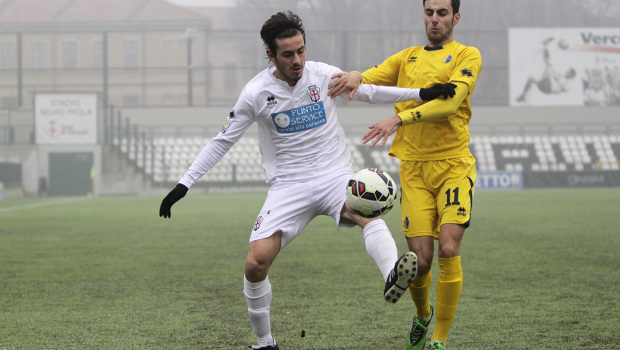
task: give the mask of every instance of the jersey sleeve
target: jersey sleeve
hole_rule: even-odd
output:
[[[467,87],[467,85],[461,82],[456,83],[455,95],[451,98],[447,99],[438,98],[423,104],[415,108],[403,111],[397,114],[401,119],[403,125],[407,125],[419,122],[429,121],[455,113],[461,104],[469,94]]]
[[[461,82],[467,84],[469,88],[470,95],[473,91],[477,82],[478,77],[482,67],[482,59],[479,50],[475,47],[470,47],[465,48],[460,55],[458,63],[450,77],[450,82]]]
[[[369,69],[362,73],[362,84],[371,84],[385,86],[393,86],[397,85],[398,78],[403,55],[405,54],[405,50],[389,57],[379,65]]]
[[[228,116],[219,134],[210,140],[201,151],[195,159],[179,182],[189,188],[201,177],[217,164],[239,139],[255,120],[255,113],[252,107],[249,97],[242,92],[235,106]]]
[[[374,104],[381,104],[396,103],[410,101],[422,102],[422,101],[419,95],[419,89],[402,88],[391,86],[379,86],[372,84],[360,84],[352,100]],[[349,94],[341,94],[342,98],[346,98]]]
[[[214,138],[208,142],[198,155],[178,183],[185,185],[188,189],[202,176],[220,161],[233,145],[233,143],[228,142]]]

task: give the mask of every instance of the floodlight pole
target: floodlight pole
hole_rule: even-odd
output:
[[[16,48],[17,54],[17,107],[23,107],[23,61],[22,63],[23,57],[22,49],[23,43],[22,38],[22,34],[20,31],[17,35],[17,50]]]
[[[193,52],[193,40],[196,35],[196,30],[192,28],[187,28],[184,35],[187,41],[187,84],[188,102],[188,106],[193,106],[193,73],[192,75],[193,68],[192,64],[193,64],[192,60]]]

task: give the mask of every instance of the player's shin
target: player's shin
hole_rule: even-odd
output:
[[[447,336],[456,312],[457,306],[462,288],[463,280],[463,276],[460,256],[449,258],[439,258],[438,260],[440,267],[440,275],[438,279],[436,295],[437,299],[436,312],[436,327],[431,340],[439,340],[445,343],[447,342]]]
[[[385,281],[386,281],[394,266],[395,261],[398,259],[398,252],[397,247],[392,235],[383,219],[376,219],[367,224],[362,231],[363,233],[365,246],[368,253],[377,265]]]
[[[429,302],[431,285],[432,281],[432,272],[429,271],[426,275],[418,275],[412,284],[410,285],[409,290],[411,297],[413,301],[416,306],[417,313],[417,317],[422,320],[426,319],[431,316],[431,308]]]
[[[256,334],[258,345],[263,346],[274,345],[274,340],[271,333],[270,322],[270,306],[272,295],[271,285],[268,278],[260,282],[254,283],[248,281],[244,275],[244,292],[247,302],[249,318],[252,326],[252,331]]]

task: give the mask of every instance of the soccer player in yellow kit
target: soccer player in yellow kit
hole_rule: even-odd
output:
[[[356,72],[337,74],[339,79],[330,85],[330,96],[336,96],[351,88],[352,95],[360,83],[406,87],[429,87],[437,83],[451,83],[456,85],[455,96],[446,100],[439,99],[425,103],[409,102],[397,103],[395,107],[396,115],[370,126],[370,131],[362,138],[365,143],[385,145],[389,136],[396,132],[389,154],[400,159],[399,172],[402,190],[402,224],[409,248],[418,255],[418,274],[408,290],[417,309],[407,340],[407,350],[422,350],[426,343],[426,334],[434,312],[436,316],[436,324],[429,350],[444,350],[448,333],[454,318],[463,283],[460,248],[465,229],[469,226],[476,178],[475,161],[469,149],[469,137],[468,124],[471,118],[470,97],[475,87],[482,64],[479,50],[456,42],[453,38],[453,29],[460,19],[460,0],[423,0],[425,25],[428,41],[426,46],[410,47],[388,58],[381,64],[362,73]],[[432,277],[431,266],[434,254],[434,240],[438,240],[438,261],[440,269],[436,290],[436,311],[429,300]]]

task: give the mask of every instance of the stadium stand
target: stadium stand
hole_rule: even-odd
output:
[[[537,135],[533,136],[498,135],[494,136],[472,136],[470,147],[477,161],[477,171],[482,172],[507,171],[535,172],[554,171],[603,171],[620,169],[620,135]],[[198,137],[186,138],[166,137],[157,137],[149,141],[137,139],[116,139],[115,142],[124,155],[156,183],[176,183],[181,177],[209,139]],[[251,136],[242,138],[216,166],[197,183],[206,185],[215,184],[257,185],[265,182],[256,138]],[[398,175],[398,160],[388,155],[389,144],[382,148],[372,148],[361,143],[360,138],[348,137],[347,141],[353,157],[353,165],[356,170],[368,167],[379,167],[391,174]]]

